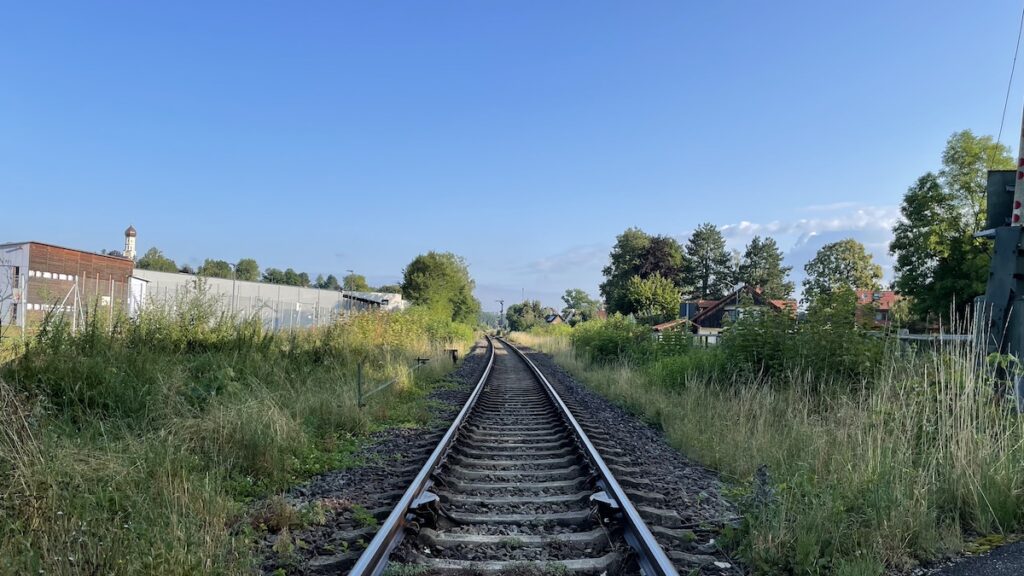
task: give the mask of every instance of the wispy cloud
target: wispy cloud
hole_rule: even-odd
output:
[[[899,216],[898,208],[891,206],[851,206],[845,210],[834,208],[830,209],[841,213],[819,218],[803,218],[792,220],[777,220],[763,223],[744,221],[722,227],[723,235],[728,239],[744,240],[755,235],[796,236],[805,240],[825,232],[876,230],[891,230]]]
[[[591,245],[576,246],[550,256],[529,262],[516,268],[516,273],[539,274],[566,273],[603,268],[608,258],[610,247],[606,245],[595,244]]]
[[[833,204],[806,207],[803,211],[826,213],[819,217],[763,222],[742,221],[722,227],[723,234],[732,247],[739,248],[755,235],[775,237],[785,252],[786,263],[793,266],[793,279],[799,283],[803,277],[803,267],[823,245],[847,238],[853,238],[861,242],[883,268],[886,278],[892,279],[892,260],[888,252],[893,227],[899,219],[899,211],[897,206],[874,206],[850,202],[838,202]]]

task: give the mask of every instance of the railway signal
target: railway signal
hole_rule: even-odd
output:
[[[975,236],[994,240],[994,245],[985,295],[977,298],[975,302],[976,317],[975,332],[978,342],[989,356],[1024,359],[1024,249],[1022,242],[1024,227],[1024,119],[1022,119],[1021,140],[1018,149],[1016,170],[992,170],[988,171],[986,228]],[[1024,378],[1004,362],[997,362],[997,378],[1015,386],[1018,412],[1024,412]]]

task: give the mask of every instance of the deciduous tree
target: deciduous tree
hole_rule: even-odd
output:
[[[968,130],[951,135],[942,156],[942,168],[938,174],[930,172],[920,177],[905,194],[901,208],[901,220],[896,224],[890,250],[895,257],[895,289],[911,299],[912,313],[920,318],[930,315],[947,317],[955,301],[960,312],[985,290],[991,244],[972,235],[984,226],[987,169],[1012,169],[1014,164],[1007,147],[986,136],[978,137]]]
[[[651,236],[637,228],[630,228],[618,236],[610,256],[610,262],[603,270],[605,280],[599,288],[610,313],[617,312],[627,314],[635,312],[631,307],[627,295],[628,283],[633,276],[648,277],[657,273],[673,282],[676,286],[681,286],[684,257],[682,248],[676,239],[666,236]]]
[[[233,273],[232,268],[230,264],[223,260],[206,259],[198,269],[197,274],[201,276],[221,278],[233,278]]]
[[[646,278],[635,276],[630,279],[627,289],[627,297],[637,316],[653,323],[669,320],[678,317],[681,300],[681,291],[674,283],[656,273]]]
[[[600,303],[596,300],[592,299],[586,291],[578,288],[567,289],[561,298],[565,305],[562,311],[563,318],[569,316],[570,312],[575,312],[574,317],[575,321],[586,321],[596,316]]]
[[[474,282],[469,274],[468,267],[463,258],[449,252],[441,253],[433,251],[417,256],[403,271],[402,295],[414,304],[428,306],[450,316],[453,320],[469,324],[475,323],[480,309],[479,301],[473,296]]]
[[[342,285],[344,290],[362,292],[369,292],[370,288],[364,276],[355,273],[351,273],[343,277]]]
[[[251,258],[244,258],[239,260],[235,266],[236,277],[238,280],[249,281],[258,281],[260,277],[260,269],[256,261]]]
[[[335,275],[329,274],[325,279],[322,274],[318,276],[314,284],[317,288],[329,290],[341,290],[341,287]]]
[[[806,278],[803,283],[805,302],[812,302],[821,295],[828,294],[841,287],[853,289],[863,289],[876,290],[880,288],[879,283],[882,277],[882,268],[877,265],[861,243],[851,238],[828,244],[819,249],[814,258],[805,265]]]
[[[177,272],[178,268],[175,262],[171,259],[167,257],[157,247],[151,247],[136,263],[136,268],[163,272]]]
[[[533,327],[544,323],[544,314],[541,302],[534,300],[510,305],[506,311],[506,317],[509,329],[515,331],[525,331]]]

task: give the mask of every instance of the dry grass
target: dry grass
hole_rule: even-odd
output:
[[[251,574],[255,566],[250,549],[256,537],[246,512],[250,502],[273,494],[316,473],[353,464],[353,452],[369,433],[386,427],[423,425],[428,420],[426,393],[451,366],[442,349],[453,346],[466,350],[471,330],[420,313],[360,316],[341,326],[297,334],[266,334],[257,326],[209,316],[200,302],[194,309],[157,310],[135,322],[122,321],[113,334],[91,326],[76,335],[56,326],[18,358],[0,368],[0,574]],[[362,411],[356,405],[356,362],[365,362],[368,383],[398,378],[397,385],[375,396]],[[427,366],[411,374],[407,367],[418,355],[433,358]]]
[[[516,334],[516,340],[553,354],[556,361],[597,391],[660,425],[675,447],[736,482],[736,498],[745,505],[747,523],[735,541],[757,573],[877,575],[887,568],[904,568],[962,549],[965,535],[1018,532],[1024,527],[1024,427],[1007,402],[997,402],[987,371],[969,347],[953,346],[934,354],[895,357],[879,375],[852,392],[806,375],[782,387],[748,380],[714,385],[692,376],[678,385],[658,381],[643,366],[597,366],[575,355],[566,339],[548,339]],[[747,498],[753,472],[765,463],[774,481],[775,499],[768,507],[753,506]]]

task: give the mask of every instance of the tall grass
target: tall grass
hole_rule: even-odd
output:
[[[0,369],[0,573],[93,574],[245,574],[253,568],[251,529],[245,519],[246,503],[287,487],[315,473],[352,464],[356,447],[368,433],[387,427],[423,425],[428,419],[425,392],[452,366],[442,350],[449,347],[467,349],[473,330],[415,309],[404,313],[358,315],[319,330],[289,333],[267,333],[258,322],[219,315],[201,291],[166,306],[151,306],[137,320],[122,318],[113,326],[90,321],[77,333],[58,320],[47,323],[20,355]],[[356,366],[361,362],[368,382],[398,379],[394,386],[372,399],[364,410],[357,407]],[[409,367],[418,356],[432,360],[412,374]]]
[[[886,569],[902,569],[960,550],[971,535],[1006,534],[1024,530],[1024,425],[1008,404],[998,398],[983,362],[969,345],[949,345],[938,351],[915,354],[890,354],[875,375],[852,387],[805,373],[793,374],[784,385],[738,372],[732,381],[706,378],[696,371],[673,375],[648,363],[594,363],[586,355],[574,353],[568,339],[515,335],[522,342],[553,354],[556,361],[597,391],[659,425],[676,448],[735,481],[735,497],[742,507],[746,518],[732,540],[757,573],[879,575]],[[767,502],[751,496],[756,470],[766,464],[772,498]]]

